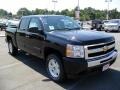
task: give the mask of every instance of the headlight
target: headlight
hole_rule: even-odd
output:
[[[84,58],[85,54],[84,56],[84,46],[73,45],[67,44],[66,51],[66,57],[77,58]]]
[[[117,24],[116,26],[115,24],[114,28],[118,28]]]

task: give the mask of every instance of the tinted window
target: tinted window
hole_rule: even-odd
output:
[[[29,25],[29,28],[36,27],[38,27],[40,30],[41,26],[40,21],[38,18],[32,18]]]
[[[119,23],[119,20],[111,20],[108,22],[113,23]]]
[[[23,18],[21,21],[20,26],[20,30],[24,30],[27,29],[29,24],[30,18]]]

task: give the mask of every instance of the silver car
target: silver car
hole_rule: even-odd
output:
[[[113,19],[109,20],[109,22],[105,23],[104,26],[104,30],[107,31],[116,31],[120,32],[120,19]]]

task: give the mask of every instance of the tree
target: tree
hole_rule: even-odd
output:
[[[8,13],[6,10],[0,9],[0,17],[6,17]]]
[[[72,17],[75,17],[75,9],[71,10],[65,9],[61,11],[56,11],[44,9],[38,9],[38,8],[34,10],[31,11],[25,8],[22,8],[18,10],[17,15],[17,16],[21,17],[23,15],[32,15],[30,14],[34,15],[38,15],[38,14],[42,15],[47,14],[51,14],[64,15]],[[106,19],[107,10],[97,10],[93,8],[89,7],[88,8],[82,9],[80,11],[80,20],[90,20],[99,19],[103,20]],[[113,19],[120,18],[120,11],[119,13],[117,9],[114,9],[109,11],[109,15],[110,19]],[[8,13],[6,11],[2,10],[2,12],[0,9],[1,14],[0,12],[0,16],[1,16],[2,13],[2,17],[3,16],[4,16]]]
[[[13,16],[11,12],[10,13],[9,12],[7,16],[9,17],[7,18],[12,18],[12,16]]]
[[[33,10],[33,14],[48,14],[50,12],[46,9],[35,9],[37,10]]]
[[[109,15],[110,19],[114,18],[115,19],[120,18],[120,13],[116,10],[118,9],[112,9],[114,10],[110,10]]]
[[[29,15],[33,13],[26,8],[20,8],[17,13],[17,15],[21,17],[22,16]]]
[[[62,9],[61,14],[64,15],[71,16],[71,11],[70,11],[67,9],[63,10]]]

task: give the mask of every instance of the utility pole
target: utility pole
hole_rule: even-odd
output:
[[[109,12],[110,2],[112,2],[112,0],[105,0],[105,1],[107,4],[107,12],[106,19],[109,20]]]
[[[80,11],[79,0],[78,1],[78,3],[75,9],[75,18],[78,20],[80,20]]]
[[[54,11],[56,11],[56,3],[58,3],[58,1],[56,0],[52,0],[52,1],[54,4]]]
[[[78,8],[79,6],[79,0],[78,1]]]

